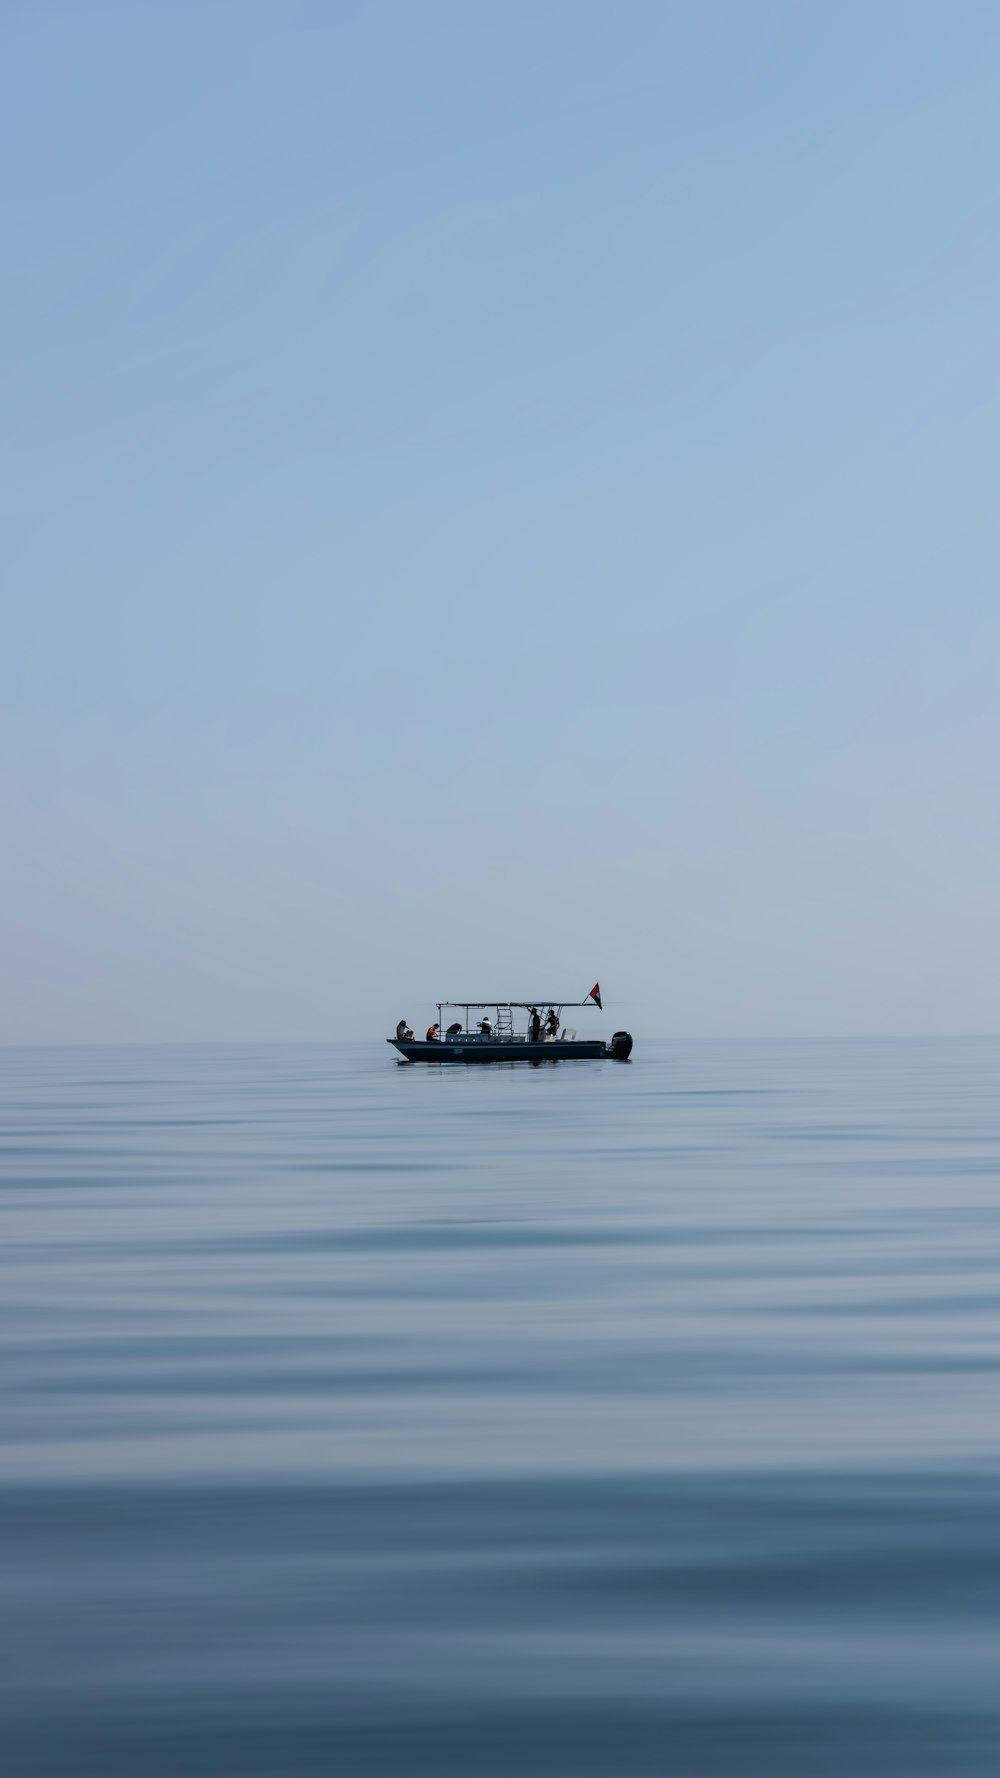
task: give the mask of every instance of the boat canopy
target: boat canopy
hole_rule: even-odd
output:
[[[468,1010],[485,1007],[516,1007],[528,1010],[545,1006],[557,1007],[576,1006],[588,1006],[596,1003],[589,999],[578,1002],[567,1001],[554,997],[543,997],[523,1000],[497,999],[469,1000],[435,1003],[439,1008],[450,1007]]]

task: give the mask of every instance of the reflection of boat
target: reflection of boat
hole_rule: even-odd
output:
[[[610,1058],[627,1062],[634,1044],[628,1031],[615,1032],[611,1039],[578,1038],[576,1032],[562,1025],[563,1010],[568,1007],[601,1006],[599,983],[582,1002],[552,1001],[544,998],[531,1001],[443,1002],[437,1003],[439,1038],[420,1040],[406,1034],[387,1039],[407,1062],[474,1063]],[[442,1014],[448,1011],[465,1014],[447,1029]],[[482,1013],[484,1017],[470,1022],[470,1014]],[[495,1021],[484,1016],[494,1010]]]

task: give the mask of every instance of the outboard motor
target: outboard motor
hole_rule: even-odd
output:
[[[612,1058],[624,1061],[628,1060],[633,1047],[633,1037],[626,1031],[617,1031],[613,1035],[608,1046],[607,1053]]]

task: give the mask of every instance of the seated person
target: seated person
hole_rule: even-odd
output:
[[[447,1028],[446,1037],[454,1037],[461,1034],[462,1030],[462,1026],[460,1021],[456,1021]]]
[[[413,1032],[405,1019],[401,1019],[398,1023],[396,1029],[396,1036],[397,1040],[413,1040]]]
[[[427,1028],[426,1035],[426,1041],[431,1042],[438,1041],[439,1035],[439,1026],[436,1022]]]

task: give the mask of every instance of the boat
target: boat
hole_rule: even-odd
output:
[[[584,999],[578,1002],[541,997],[530,1000],[474,1000],[436,1003],[438,1012],[437,1035],[418,1039],[402,1020],[395,1036],[386,1040],[406,1062],[426,1062],[436,1064],[478,1064],[521,1061],[541,1062],[604,1059],[628,1061],[634,1042],[628,1031],[616,1031],[610,1039],[578,1037],[576,1030],[563,1025],[563,1012],[568,1008],[603,1007],[598,983]],[[444,1013],[464,1014],[446,1024]]]

